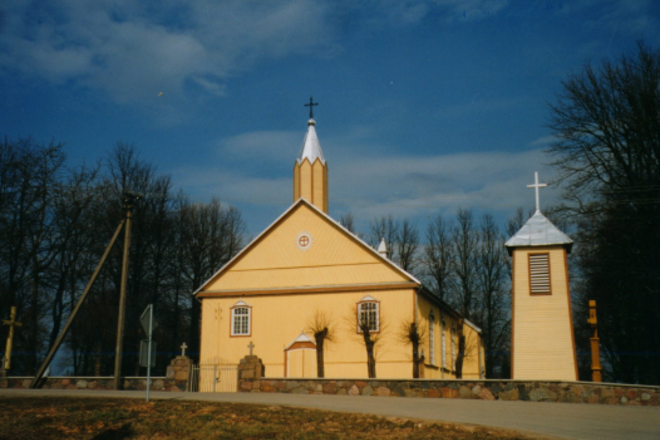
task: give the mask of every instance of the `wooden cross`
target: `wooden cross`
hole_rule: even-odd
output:
[[[186,348],[188,348],[187,344],[184,341],[180,347],[182,349],[182,353],[181,356],[183,357],[185,356],[185,352]]]
[[[312,102],[314,101],[312,97],[310,97],[310,101],[309,103],[304,105],[306,107],[310,107],[310,119],[313,119],[313,106],[317,106],[320,104]]]
[[[542,184],[538,182],[538,172],[535,172],[535,183],[531,185],[527,185],[527,188],[535,188],[536,202],[536,211],[540,211],[540,199],[539,188],[546,187],[547,187],[547,184],[543,183]]]
[[[246,347],[248,347],[250,351],[249,354],[251,357],[253,354],[253,348],[255,347],[252,341],[250,341],[250,344]]]
[[[5,355],[5,360],[4,369],[9,371],[10,367],[10,363],[12,346],[14,333],[14,327],[21,327],[22,323],[16,321],[16,307],[12,305],[10,315],[10,320],[2,320],[3,325],[7,325],[10,326],[9,333],[7,339]]]

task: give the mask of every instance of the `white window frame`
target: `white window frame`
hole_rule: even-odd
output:
[[[432,309],[429,314],[429,360],[431,365],[436,365],[435,352],[435,318]]]
[[[441,314],[441,321],[440,319],[441,325],[441,356],[442,368],[446,368],[446,335],[445,331],[446,325],[444,317]]]
[[[241,301],[238,303],[231,307],[231,336],[251,336],[251,315],[252,307]]]
[[[357,314],[356,318],[357,329],[358,333],[363,333],[360,323],[362,322],[362,317],[366,314],[369,321],[375,320],[375,326],[370,326],[370,332],[379,332],[380,328],[380,302],[374,298],[369,296],[364,298],[357,303]]]

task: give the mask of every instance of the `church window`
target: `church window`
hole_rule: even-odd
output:
[[[296,244],[300,250],[305,251],[312,245],[312,238],[310,234],[306,232],[302,232],[297,236],[296,240]]]
[[[549,269],[549,255],[548,253],[541,254],[529,254],[530,294],[551,294],[551,289]]]
[[[434,366],[436,362],[435,357],[435,319],[432,309],[429,315],[429,350],[430,364]]]
[[[242,301],[240,301],[231,308],[231,336],[250,336],[251,332],[251,307]]]
[[[367,296],[358,303],[357,314],[357,324],[358,332],[362,333],[363,329],[366,328],[373,332],[379,332],[379,301],[370,296]]]
[[[446,368],[446,336],[445,332],[446,324],[444,319],[445,318],[441,316],[441,358],[442,368]]]

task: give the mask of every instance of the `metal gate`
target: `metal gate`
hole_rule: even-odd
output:
[[[195,392],[237,392],[238,370],[238,366],[233,364],[203,364],[201,365],[193,365],[192,369],[192,373],[190,377],[189,390]]]

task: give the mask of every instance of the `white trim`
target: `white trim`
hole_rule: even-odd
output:
[[[465,324],[466,324],[475,330],[476,332],[481,334],[482,333],[482,329],[467,319],[463,318]]]
[[[241,305],[233,306],[231,308],[231,329],[230,336],[251,336],[251,307],[246,304]],[[240,318],[247,317],[247,329],[245,333],[236,333],[236,321],[237,317]],[[247,314],[236,315],[236,311],[244,309],[247,310]],[[239,327],[242,327],[242,323],[239,323]]]
[[[349,231],[345,227],[338,223],[327,214],[312,204],[303,197],[301,197],[295,202],[283,213],[263,231],[230,260],[217,271],[208,279],[202,283],[200,287],[192,293],[193,296],[202,291],[205,286],[232,265],[234,261],[241,257],[246,253],[265,235],[273,228],[285,217],[299,205],[304,204],[330,222],[338,227],[351,239],[355,240],[380,261],[384,262],[390,267],[394,269],[405,277],[421,286],[423,284],[417,278],[386,258],[382,257],[378,252],[358,237]]]

